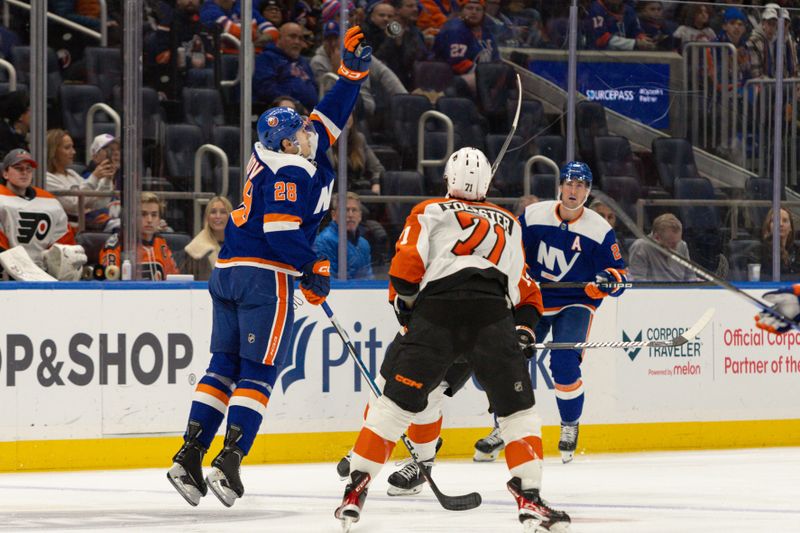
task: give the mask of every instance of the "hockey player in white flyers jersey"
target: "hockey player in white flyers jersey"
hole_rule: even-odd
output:
[[[441,400],[441,395],[429,396],[440,384],[454,361],[461,356],[468,362],[495,410],[506,445],[506,461],[512,478],[506,485],[518,504],[518,516],[526,531],[568,531],[570,519],[566,513],[552,509],[541,499],[542,461],[541,424],[534,408],[534,397],[527,362],[520,346],[534,343],[533,331],[542,311],[538,288],[526,272],[520,226],[511,213],[484,200],[492,177],[491,166],[484,154],[475,148],[461,148],[448,159],[444,175],[447,185],[448,197],[421,202],[412,210],[396,245],[396,254],[390,266],[390,298],[407,333],[392,343],[380,371],[385,380],[383,395],[373,402],[353,449],[350,478],[341,505],[334,511],[347,530],[360,516],[370,483],[388,460],[397,440],[433,397]]]

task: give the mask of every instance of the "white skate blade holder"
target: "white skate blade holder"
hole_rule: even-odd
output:
[[[341,521],[342,529],[343,533],[349,533],[353,524],[357,521],[353,517],[349,516],[344,516],[340,519]]]
[[[213,468],[210,474],[206,477],[206,481],[209,487],[216,497],[227,507],[231,507],[239,496],[228,486],[227,478],[225,476],[218,468]]]
[[[167,473],[167,478],[176,490],[190,505],[197,506],[203,495],[194,485],[184,482],[183,480],[189,477],[187,472],[180,464],[174,463],[173,465]]]
[[[390,484],[387,489],[387,495],[392,497],[403,496],[410,496],[418,494],[423,491],[424,483],[422,484],[410,489],[407,489],[396,487]]]
[[[502,450],[502,448],[494,451],[490,453],[485,453],[480,451],[476,449],[473,456],[473,462],[494,462],[497,458]]]
[[[562,463],[564,464],[572,462],[572,461],[574,457],[574,451],[560,451],[561,455]]]
[[[523,522],[523,533],[569,533],[571,530],[568,522],[558,522],[554,524],[548,529],[540,525],[541,521],[534,519],[530,519]]]

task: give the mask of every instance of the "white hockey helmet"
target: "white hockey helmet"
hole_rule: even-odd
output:
[[[444,178],[446,182],[448,197],[466,200],[475,200],[480,201],[485,199],[492,177],[491,165],[483,152],[477,148],[469,147],[464,147],[453,153],[447,161],[444,171]]]

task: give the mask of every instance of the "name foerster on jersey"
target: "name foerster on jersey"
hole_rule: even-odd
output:
[[[20,244],[27,244],[35,237],[39,240],[45,239],[51,227],[51,220],[48,214],[43,212],[32,212],[20,211],[19,216],[17,239]]]
[[[503,212],[489,207],[471,205],[458,201],[452,201],[438,204],[443,211],[465,211],[480,216],[489,220],[494,223],[499,224],[507,233],[512,234],[514,220],[510,216]]]

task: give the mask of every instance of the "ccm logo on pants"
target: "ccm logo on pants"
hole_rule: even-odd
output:
[[[395,380],[400,383],[414,388],[421,389],[423,385],[421,383],[417,382],[399,374],[395,374]]]

